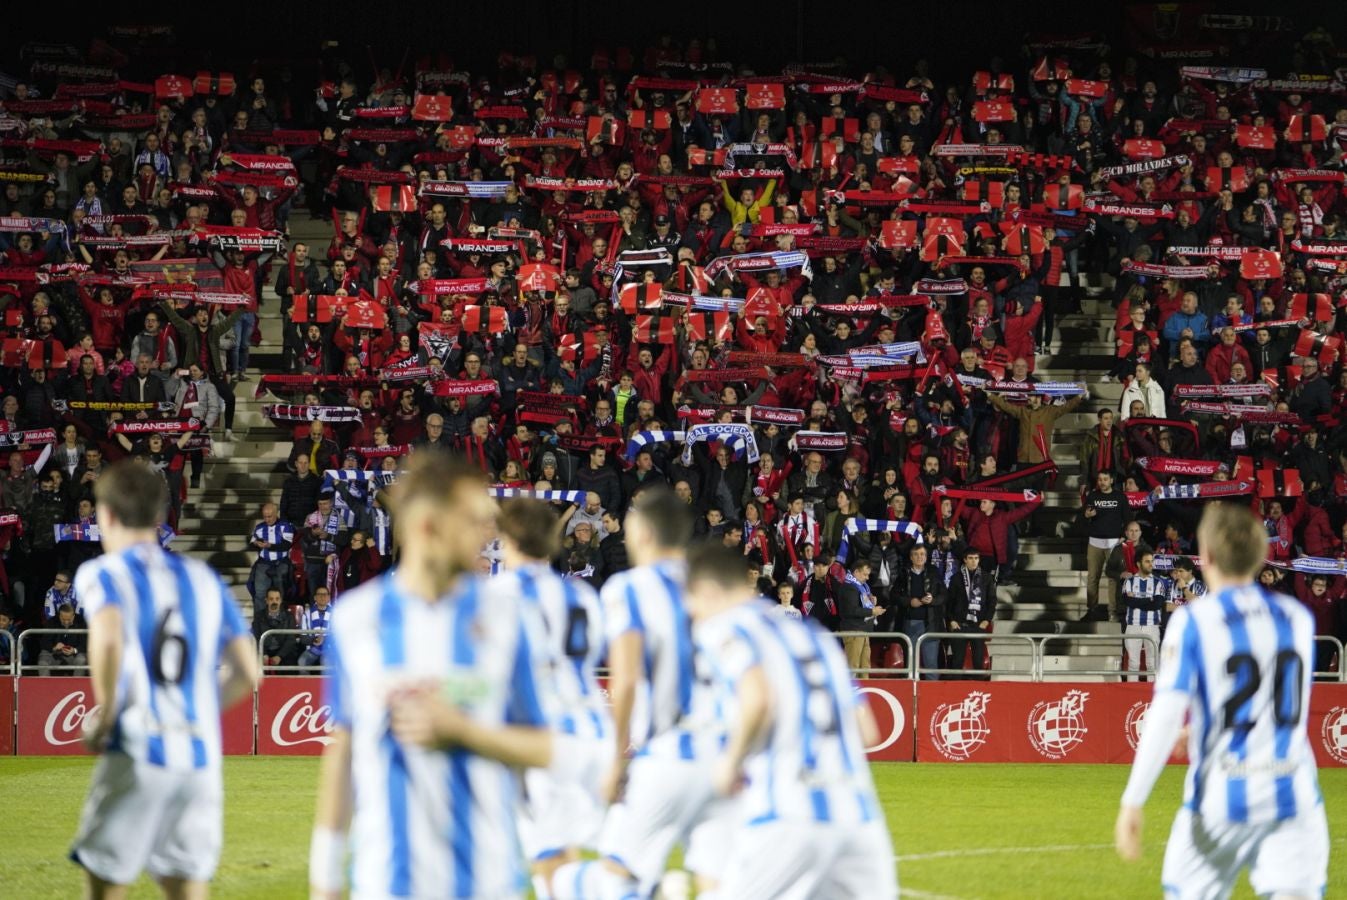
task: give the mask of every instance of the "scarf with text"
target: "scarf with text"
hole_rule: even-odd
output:
[[[685,445],[682,457],[683,465],[692,464],[692,452],[694,444],[705,441],[718,441],[736,448],[736,454],[741,451],[749,464],[756,463],[759,458],[759,450],[753,430],[749,425],[732,423],[727,424],[705,423],[692,426],[685,433]]]
[[[264,417],[276,421],[309,422],[318,421],[330,423],[351,422],[362,422],[362,413],[358,408],[347,406],[330,406],[291,404],[269,404],[262,407]]]

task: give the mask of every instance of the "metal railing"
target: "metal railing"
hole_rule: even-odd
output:
[[[911,678],[914,664],[913,645],[909,636],[901,632],[876,632],[850,631],[836,633],[837,638],[842,639],[860,637],[882,642],[896,642],[902,645],[904,666],[898,667],[880,667],[864,666],[851,669],[853,673],[862,677],[888,677]]]
[[[7,630],[2,630],[0,634],[8,648],[8,652],[6,656],[6,662],[0,668],[0,674],[9,675],[13,675],[17,674],[19,664],[18,645],[14,635]]]
[[[263,649],[268,638],[274,635],[288,635],[309,636],[324,635],[328,632],[324,629],[272,629],[264,632],[257,638],[258,660],[259,666],[264,674],[281,675],[302,675],[326,672],[327,668],[326,664],[322,662],[312,666],[302,666],[297,664],[265,665],[266,656]]]
[[[955,676],[970,678],[1017,676],[1029,676],[1031,680],[1039,680],[1036,676],[1037,670],[1038,648],[1033,636],[1018,634],[998,634],[975,630],[952,632],[927,632],[918,638],[916,650],[918,657],[916,671],[919,677],[930,675],[945,678]],[[979,641],[988,644],[987,655],[992,664],[989,668],[973,669],[939,667],[926,667],[920,663],[921,650],[928,642]],[[1006,657],[999,653],[993,658],[990,652],[991,641],[1028,644],[1030,651],[1030,667],[1027,671],[1020,667],[998,666],[996,659]],[[1023,658],[1012,655],[1010,659]]]
[[[1147,635],[1103,635],[1099,634],[1059,635],[1037,635],[1038,651],[1036,655],[1037,681],[1068,681],[1078,677],[1131,677],[1149,681],[1154,678],[1158,664],[1159,642]],[[1059,672],[1047,672],[1045,662],[1049,656],[1057,657],[1080,658],[1061,653],[1047,653],[1047,646],[1049,641],[1074,642],[1090,645],[1103,645],[1116,648],[1118,652],[1115,665],[1092,668],[1072,668]],[[1142,671],[1138,660],[1138,668],[1130,672],[1123,667],[1124,641],[1138,641],[1143,642],[1147,668]]]
[[[1344,655],[1344,643],[1332,636],[1317,636],[1313,639],[1316,650],[1315,661],[1318,657],[1317,648],[1322,644],[1328,644],[1332,649],[1329,659],[1329,665],[1336,658],[1338,668],[1336,672],[1330,669],[1313,671],[1311,676],[1318,680],[1330,682],[1335,680],[1340,682],[1347,683],[1347,659]]]
[[[89,670],[87,663],[87,645],[85,651],[86,663],[82,665],[63,664],[59,662],[44,666],[35,662],[26,664],[22,661],[25,657],[25,643],[31,638],[59,634],[75,634],[84,635],[87,641],[88,629],[35,628],[24,631],[18,637],[16,663],[15,668],[20,676],[26,673],[48,674],[41,670],[49,670],[61,674],[88,674]]]

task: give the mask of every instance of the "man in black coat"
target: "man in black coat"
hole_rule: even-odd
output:
[[[150,356],[143,354],[135,360],[135,371],[123,381],[119,397],[123,402],[142,403],[157,403],[168,399],[163,378],[154,368],[153,361]],[[151,415],[158,415],[154,410],[136,412],[136,418],[147,418]]]
[[[980,553],[970,546],[964,550],[962,567],[955,571],[950,581],[946,611],[949,631],[971,633],[976,632],[990,634],[996,607],[996,585],[991,573],[980,568]],[[965,647],[971,649],[971,669],[980,672],[986,667],[986,640],[976,639],[950,640],[951,668],[965,668]],[[989,676],[977,675],[971,677],[982,681]]]
[[[294,455],[292,461],[295,472],[286,478],[283,484],[279,506],[281,520],[287,522],[303,522],[311,512],[316,510],[319,493],[323,479],[311,470],[310,463],[310,455],[301,452]]]
[[[919,639],[926,633],[942,631],[944,627],[946,591],[940,574],[935,567],[928,565],[928,551],[925,545],[916,545],[908,554],[909,563],[898,572],[890,594],[892,604],[899,608],[897,624],[912,642],[912,653],[916,654]],[[941,669],[939,640],[930,640],[921,644],[919,662],[923,669]],[[938,673],[922,674],[922,679],[938,679]]]
[[[875,620],[886,612],[883,607],[876,606],[867,583],[871,572],[871,566],[867,559],[862,558],[852,563],[850,570],[843,582],[836,587],[835,593],[839,617],[839,632],[869,632],[873,630]],[[843,646],[849,666],[853,670],[869,666],[869,638],[864,636],[843,637]]]
[[[606,463],[607,451],[603,446],[595,446],[590,450],[588,465],[577,473],[574,485],[576,489],[593,492],[599,495],[602,508],[606,510],[620,510],[622,501],[621,480],[617,471]]]
[[[839,611],[834,595],[834,586],[829,577],[829,570],[832,560],[831,554],[826,551],[821,551],[814,558],[811,572],[799,587],[800,607],[804,615],[813,619],[830,632],[839,631],[840,618]]]
[[[629,568],[629,560],[621,520],[615,510],[604,511],[602,524],[605,535],[601,540],[599,546],[599,554],[602,562],[601,570],[603,580]]]

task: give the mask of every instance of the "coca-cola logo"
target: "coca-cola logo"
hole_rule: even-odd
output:
[[[99,705],[86,706],[86,695],[84,691],[75,691],[66,695],[54,705],[45,722],[43,734],[45,742],[52,746],[64,746],[78,743],[81,738],[85,721],[99,710]]]
[[[900,702],[890,691],[866,685],[857,687],[857,693],[863,695],[869,694],[882,700],[889,708],[891,715],[891,727],[886,735],[881,735],[880,740],[875,745],[864,748],[867,754],[873,754],[881,752],[894,744],[904,733],[906,726],[906,714]]]
[[[312,692],[304,691],[294,695],[283,704],[271,721],[271,739],[277,746],[297,746],[308,743],[328,744],[333,740],[329,735],[332,725],[332,711],[329,705],[316,705]]]

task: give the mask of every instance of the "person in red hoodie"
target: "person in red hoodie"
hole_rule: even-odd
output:
[[[230,374],[236,376],[238,380],[248,380],[244,373],[248,365],[250,349],[257,325],[258,300],[260,288],[260,269],[269,262],[274,253],[269,250],[251,258],[241,250],[230,250],[225,256],[214,250],[212,256],[217,266],[221,269],[224,292],[244,295],[249,299],[234,327],[235,346],[227,351],[227,366]]]
[[[1335,637],[1339,620],[1343,614],[1341,608],[1345,602],[1342,580],[1323,574],[1306,575],[1298,572],[1295,577],[1295,593],[1297,598],[1314,616],[1316,637]],[[1316,641],[1313,672],[1328,672],[1336,651],[1330,641]],[[1325,676],[1331,681],[1335,677]],[[1339,668],[1344,661],[1339,660]]]
[[[1035,297],[1027,310],[1023,309],[1021,303],[1009,298],[1007,300],[1003,324],[1005,346],[1012,358],[1023,358],[1026,362],[1030,373],[1034,371],[1035,352],[1034,333],[1039,320],[1043,312],[1043,305],[1040,297]]]
[[[1011,510],[1002,510],[994,500],[980,500],[977,507],[966,506],[960,513],[959,517],[964,526],[967,545],[980,551],[982,568],[990,570],[995,567],[999,585],[1015,585],[1012,575],[1016,558],[1012,556],[1008,533],[1011,526],[1028,517],[1043,503],[1042,495],[1035,494],[1032,500]]]
[[[98,288],[97,298],[91,296],[83,284],[77,282],[76,287],[80,301],[88,317],[95,347],[104,358],[110,359],[116,347],[121,344],[126,322],[127,311],[132,302],[130,297],[118,302],[112,289],[106,286]]]
[[[1252,371],[1253,367],[1247,350],[1238,342],[1236,333],[1231,325],[1220,329],[1218,343],[1210,348],[1206,356],[1205,366],[1214,383],[1220,385],[1229,383],[1233,364],[1239,362],[1243,364],[1246,372]]]
[[[741,318],[736,326],[736,342],[739,347],[747,351],[763,353],[775,353],[784,345],[786,332],[785,317],[780,315],[772,316],[760,315],[755,317],[751,325],[746,318]]]

